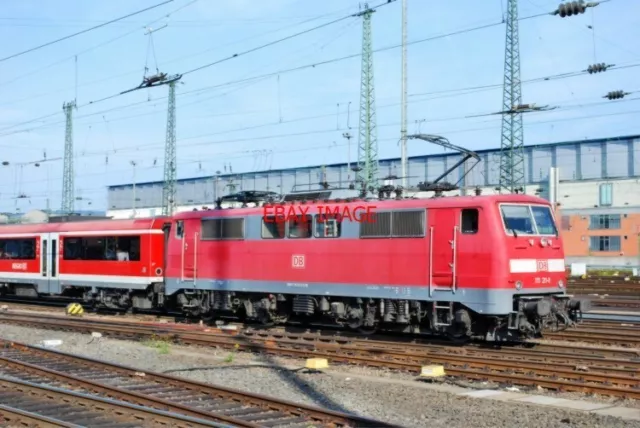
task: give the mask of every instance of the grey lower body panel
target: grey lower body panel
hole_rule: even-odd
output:
[[[194,290],[248,292],[246,293],[272,293],[351,297],[416,300],[425,301],[449,301],[463,304],[478,313],[486,315],[505,315],[512,311],[514,295],[564,294],[564,290],[556,287],[523,290],[466,288],[458,286],[455,291],[449,290],[432,290],[430,295],[429,287],[421,286],[402,287],[387,285],[359,285],[335,283],[293,283],[281,281],[237,280],[211,280],[198,278],[195,283],[191,280],[182,281],[176,278],[166,278],[166,295],[172,295],[181,289]]]
[[[0,277],[0,283],[34,285],[39,294],[60,294],[63,288],[68,286],[89,287],[93,289],[100,288],[107,288],[131,290],[144,290],[152,283],[151,279],[147,284],[136,282],[121,282],[109,283],[108,279],[100,281],[66,279],[50,278],[34,279],[32,278],[26,279],[4,278]]]

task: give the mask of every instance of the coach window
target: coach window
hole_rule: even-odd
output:
[[[261,235],[263,239],[283,239],[285,236],[285,221],[284,216],[266,216],[262,218],[262,231]]]
[[[464,234],[474,234],[478,232],[479,224],[479,211],[476,209],[463,209],[461,215],[461,232]]]
[[[126,258],[121,257],[121,261],[140,261],[140,236],[105,236],[103,237],[67,237],[63,238],[63,259],[68,260],[103,261],[119,261],[118,254],[127,254]]]
[[[310,238],[312,235],[312,215],[299,215],[289,220],[289,229],[288,238]]]
[[[341,220],[339,215],[335,214],[316,214],[315,217],[315,237],[320,238],[336,238],[341,236]]]
[[[0,259],[9,259],[30,260],[35,259],[35,238],[30,238],[28,239],[6,239],[0,240]]]

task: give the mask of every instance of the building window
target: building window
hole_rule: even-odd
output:
[[[476,209],[463,209],[461,217],[461,232],[464,234],[474,234],[478,232],[479,224],[479,211]]]
[[[562,216],[561,219],[561,229],[564,230],[570,230],[571,225],[570,220],[570,216]]]
[[[610,251],[620,251],[621,247],[621,241],[620,236],[591,236],[590,239],[590,251],[603,251],[601,252]]]
[[[599,196],[600,206],[612,206],[612,193],[613,189],[612,187],[612,183],[604,183],[600,184],[599,191]]]
[[[614,214],[612,215],[591,215],[589,229],[595,230],[612,229],[620,229],[621,225],[621,214]]]

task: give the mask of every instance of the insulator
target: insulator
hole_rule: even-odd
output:
[[[577,15],[584,13],[587,7],[582,1],[573,1],[562,4],[560,4],[556,12],[558,14],[563,18],[569,16]]]
[[[601,63],[597,64],[593,64],[589,66],[587,70],[589,74],[592,74],[606,71],[607,70],[609,66],[604,63]]]
[[[622,99],[626,94],[625,92],[621,90],[616,90],[618,91],[612,91],[603,97],[609,99],[609,100]]]

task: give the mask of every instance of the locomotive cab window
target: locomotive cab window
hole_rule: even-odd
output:
[[[474,234],[478,232],[479,226],[479,213],[478,209],[463,209],[461,215],[461,232],[464,234]]]
[[[288,238],[310,238],[312,235],[312,215],[298,215],[288,221],[289,229]]]
[[[316,214],[315,217],[315,237],[320,238],[336,238],[341,236],[341,217],[337,214]]]
[[[262,220],[262,233],[261,235],[263,239],[283,239],[285,236],[285,223],[284,216],[265,216]]]
[[[520,235],[557,235],[557,230],[553,216],[549,206],[510,205],[502,205],[501,211],[505,227],[509,234]]]
[[[553,216],[549,207],[545,206],[531,206],[531,208],[538,234],[543,235],[558,235],[557,229],[555,223]]]

